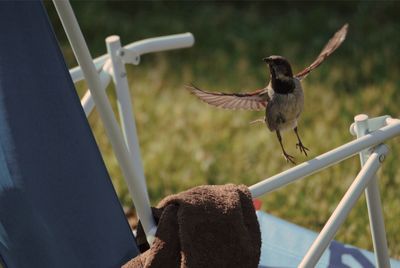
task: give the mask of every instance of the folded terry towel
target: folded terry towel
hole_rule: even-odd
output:
[[[200,186],[178,194],[169,196],[162,200],[153,211],[158,227],[153,245],[145,252],[125,264],[122,268],[167,267],[186,267],[191,268],[216,267],[220,268],[227,267],[257,267],[259,262],[261,242],[261,235],[251,196],[247,186],[230,184],[220,186]],[[138,241],[145,241],[144,233],[138,228]]]

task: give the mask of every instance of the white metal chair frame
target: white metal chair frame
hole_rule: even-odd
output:
[[[188,33],[147,39],[122,47],[118,36],[111,36],[106,39],[107,54],[97,58],[93,61],[72,9],[68,1],[60,0],[53,0],[80,67],[71,69],[70,73],[74,82],[86,79],[89,89],[81,101],[87,117],[96,105],[118,161],[120,165],[131,196],[150,243],[153,241],[156,228],[151,212],[136,130],[135,118],[133,112],[126,73],[125,64],[139,64],[140,56],[147,53],[190,47],[194,44],[193,34]],[[359,153],[362,168],[301,262],[299,267],[314,267],[364,190],[366,195],[369,217],[376,260],[378,267],[390,267],[389,257],[381,203],[376,173],[388,152],[388,148],[381,143],[387,140],[400,135],[400,120],[385,116],[370,119],[365,115],[358,115],[349,130],[357,139],[267,179],[249,187],[254,198],[277,189],[344,160]],[[119,115],[121,119],[121,131],[116,120],[105,92],[112,77],[116,89]]]
[[[334,237],[337,231],[346,218],[360,196],[363,190],[365,190],[372,236],[376,260],[378,267],[390,267],[389,257],[380,196],[377,181],[376,173],[388,152],[388,148],[381,143],[400,134],[400,120],[385,116],[370,119],[365,115],[358,115],[350,128],[350,132],[358,137],[357,139],[301,164],[249,187],[253,197],[259,196],[277,189],[297,180],[305,177],[359,153],[362,168],[314,242],[301,262],[299,267],[314,267]]]

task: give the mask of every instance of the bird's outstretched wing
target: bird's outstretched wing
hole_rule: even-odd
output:
[[[337,31],[334,35],[328,42],[323,49],[314,62],[308,67],[303,70],[297,74],[296,73],[296,77],[300,80],[301,80],[307,76],[311,71],[317,67],[322,64],[322,62],[336,50],[342,43],[345,39],[347,34],[348,28],[348,24],[345,24],[341,29]]]
[[[266,89],[260,89],[250,93],[230,93],[208,92],[203,90],[193,85],[185,87],[190,90],[192,94],[196,95],[200,99],[205,102],[211,105],[222,108],[235,110],[239,109],[252,110],[260,110],[265,109],[268,101],[268,95]]]

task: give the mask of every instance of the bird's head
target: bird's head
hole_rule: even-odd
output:
[[[281,94],[285,94],[293,92],[295,87],[295,83],[293,77],[293,73],[290,65],[288,61],[284,57],[280,56],[270,56],[262,59],[267,63],[269,67],[270,72],[271,84],[274,91]]]
[[[293,73],[290,65],[287,59],[281,56],[277,56],[273,55],[268,57],[263,58],[263,61],[268,64],[270,70],[271,76],[276,77],[283,76],[292,78],[293,77]]]

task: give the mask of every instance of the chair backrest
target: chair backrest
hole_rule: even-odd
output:
[[[38,1],[6,1],[0,3],[0,255],[6,267],[119,267],[128,260],[138,254],[135,241],[111,182],[80,103],[42,3]]]

